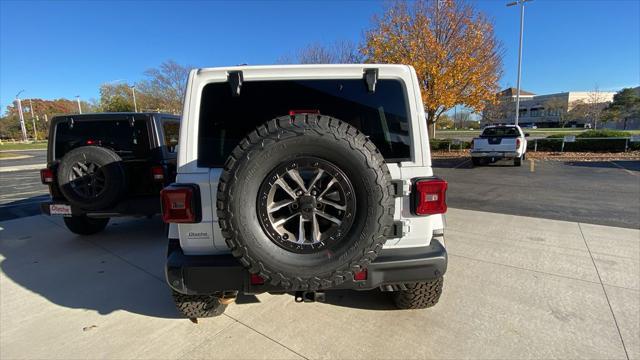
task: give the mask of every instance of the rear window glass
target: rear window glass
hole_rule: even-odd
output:
[[[482,137],[518,137],[519,135],[517,128],[513,127],[494,127],[492,128],[486,128],[483,132],[481,136]]]
[[[124,159],[129,158],[145,158],[149,156],[150,152],[150,148],[147,124],[146,120],[136,120],[132,126],[129,120],[121,120],[96,121],[88,120],[75,120],[72,125],[70,120],[59,122],[56,127],[55,138],[55,158],[60,159],[69,151],[80,146],[93,145],[100,146],[111,149]]]
[[[408,104],[402,82],[398,80],[382,79],[378,80],[375,93],[369,93],[364,80],[360,79],[347,80],[253,81],[242,84],[240,97],[233,97],[228,83],[212,83],[205,86],[203,90],[200,114],[198,157],[198,166],[221,167],[228,156],[241,139],[258,126],[274,118],[289,114],[289,110],[318,110],[320,114],[335,117],[352,125],[369,137],[379,149],[387,161],[410,161],[410,142]]]
[[[177,153],[177,147],[179,138],[179,134],[180,124],[178,121],[174,121],[164,120],[162,123],[164,142],[167,152],[172,153]]]

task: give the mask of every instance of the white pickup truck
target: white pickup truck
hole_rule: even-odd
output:
[[[479,137],[472,140],[471,150],[471,154],[473,165],[480,165],[484,162],[494,162],[501,159],[513,159],[515,166],[520,166],[526,155],[527,143],[526,137],[530,134],[525,134],[519,126],[515,125],[501,125],[497,126],[489,126],[485,128]]]

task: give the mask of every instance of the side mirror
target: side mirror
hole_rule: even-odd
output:
[[[531,135],[529,133],[525,133],[524,135],[525,137],[529,137]]]

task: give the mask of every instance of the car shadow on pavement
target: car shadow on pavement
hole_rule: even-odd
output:
[[[471,159],[468,157],[456,157],[446,158],[432,158],[432,168],[449,168],[464,169],[468,169],[472,168]]]
[[[40,302],[31,293],[37,294],[52,303],[66,308],[92,310],[104,315],[120,310],[147,316],[165,318],[180,318],[171,297],[171,293],[164,280],[164,265],[167,240],[163,233],[162,222],[157,218],[120,220],[109,225],[104,233],[91,236],[77,236],[59,225],[63,221],[42,216],[34,216],[27,218],[0,223],[0,257],[4,258],[0,264],[3,276],[9,279],[2,289],[22,298],[27,303]],[[26,288],[27,292],[17,290]]]
[[[564,163],[565,165],[581,167],[598,168],[613,168],[624,169],[629,171],[633,171],[640,172],[640,161],[630,160],[615,160],[613,161],[568,161]]]
[[[121,310],[146,316],[165,318],[181,318],[174,305],[169,288],[164,280],[164,268],[167,242],[162,223],[158,217],[150,219],[123,219],[111,222],[103,233],[91,236],[80,236],[73,234],[63,227],[61,219],[41,216],[35,216],[1,223],[0,238],[0,256],[4,257],[0,265],[3,275],[22,288],[39,295],[54,304],[67,308],[92,310],[104,315]],[[386,310],[395,309],[390,295],[377,290],[370,291],[338,290],[326,292],[325,303],[342,307],[372,310]],[[255,295],[240,295],[234,303],[239,306],[261,302]],[[23,294],[25,301],[34,301],[28,294]],[[3,292],[9,289],[3,285]]]
[[[346,290],[337,290],[325,292],[325,303],[337,306],[370,310],[392,310],[397,309],[394,305],[390,293],[386,293],[376,289],[368,291]]]

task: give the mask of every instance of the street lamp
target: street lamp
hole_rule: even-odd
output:
[[[78,109],[79,114],[82,114],[81,101],[80,103],[79,95],[76,95],[76,97]]]
[[[520,92],[521,90],[520,84],[521,80],[521,74],[522,52],[523,37],[524,11],[524,6],[526,2],[533,1],[531,0],[518,0],[507,4],[507,7],[515,6],[516,5],[520,5],[521,10],[520,13],[520,29],[519,48],[518,59],[517,82],[516,107],[515,114],[515,125],[518,125],[519,117]]]
[[[135,85],[131,85],[130,87],[132,91],[134,107],[134,112],[138,113],[137,112],[137,106],[135,92]]]
[[[24,117],[22,109],[21,101],[19,97],[19,95],[25,90],[21,90],[16,94],[15,99],[16,105],[18,109],[18,111],[20,122],[21,131],[23,139],[23,141],[27,141],[27,134],[25,125],[24,121]]]

